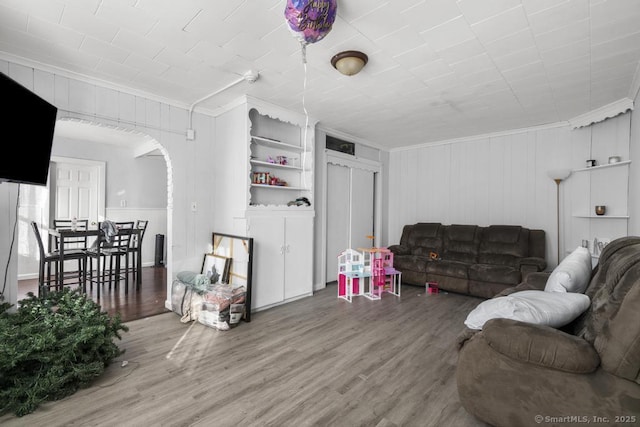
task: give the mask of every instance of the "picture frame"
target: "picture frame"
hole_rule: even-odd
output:
[[[207,274],[207,272],[212,271],[213,267],[215,267],[215,270],[220,276],[216,283],[229,284],[229,274],[231,262],[231,258],[224,256],[210,253],[204,255],[201,272],[203,274]]]
[[[235,289],[245,289],[244,315],[243,320],[247,322],[251,322],[252,292],[253,250],[254,238],[216,232],[212,232],[212,254],[214,254],[230,260],[230,264],[228,276],[228,284]]]

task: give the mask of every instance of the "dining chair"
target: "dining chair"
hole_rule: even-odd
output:
[[[142,273],[137,269],[138,263],[138,257],[141,251],[143,238],[145,234],[148,223],[148,220],[137,220],[135,224],[135,228],[139,230],[139,234],[133,235],[129,242],[129,246],[126,251],[131,255],[131,264],[130,270],[133,274],[134,280],[137,280],[138,275]]]
[[[96,271],[96,275],[100,275],[101,283],[108,281],[110,290],[113,285],[116,289],[120,280],[124,278],[125,284],[125,293],[128,293],[128,284],[129,256],[128,249],[132,235],[131,231],[134,227],[134,221],[128,221],[126,222],[114,222],[113,224],[117,232],[110,239],[105,235],[101,235],[97,241],[100,246],[98,252],[97,247],[90,247],[86,252],[89,262],[89,282],[91,289],[95,280],[93,276],[93,260],[99,257],[103,267],[101,271]],[[125,262],[124,270],[121,267],[121,262],[123,258]],[[103,230],[103,224],[99,222],[99,228]]]
[[[64,260],[61,259],[60,252],[56,250],[48,252],[45,249],[39,227],[35,221],[31,221],[31,226],[35,236],[39,251],[38,296],[43,296],[53,288],[60,291],[64,286],[77,284],[83,293],[86,292],[86,274],[87,256],[84,251],[72,252],[67,253],[65,250]],[[58,273],[60,261],[78,260],[78,270],[64,277],[59,277]],[[76,279],[66,284],[65,279]],[[54,275],[51,274],[51,266],[54,265]]]
[[[54,230],[70,229],[83,230],[87,230],[89,225],[89,219],[76,219],[74,225],[74,220],[70,219],[53,219]],[[79,236],[77,237],[69,237],[65,238],[65,256],[67,252],[78,252],[85,251],[88,247],[88,236]],[[56,236],[54,240],[54,248],[51,250],[59,250],[59,237]]]

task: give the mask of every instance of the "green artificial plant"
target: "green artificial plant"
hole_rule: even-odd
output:
[[[50,292],[44,297],[36,297],[30,292],[28,298],[21,300],[18,310],[11,312],[7,303],[0,305],[0,415],[11,412],[19,417],[32,412],[43,402],[61,399],[90,384],[93,379],[100,376],[111,362],[124,352],[114,343],[114,338],[121,339],[120,331],[128,331],[128,327],[122,323],[119,314],[112,316],[101,310],[100,306],[77,290],[66,289],[56,292]]]

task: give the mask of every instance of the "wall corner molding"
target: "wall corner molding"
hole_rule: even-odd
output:
[[[640,92],[640,63],[639,63],[636,69],[636,71],[633,78],[628,98],[635,100],[638,95]]]
[[[575,117],[569,120],[570,125],[575,129],[591,125],[605,120],[634,109],[634,104],[632,99],[628,98],[623,98],[619,100],[596,109],[584,114]]]

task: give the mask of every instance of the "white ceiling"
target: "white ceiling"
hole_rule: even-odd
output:
[[[0,0],[0,55],[46,65],[103,81],[185,107],[231,84],[250,69],[260,71],[260,79],[254,84],[243,82],[197,105],[212,112],[245,93],[302,113],[304,104],[310,115],[324,127],[361,138],[381,147],[394,148],[563,121],[624,98],[634,98],[640,84],[640,0],[338,0],[338,15],[330,33],[321,41],[308,45],[306,78],[300,46],[284,20],[284,0]],[[339,51],[356,49],[365,52],[370,58],[362,73],[351,77],[341,76],[330,64],[330,58]]]

